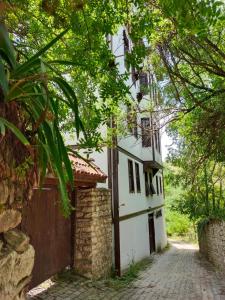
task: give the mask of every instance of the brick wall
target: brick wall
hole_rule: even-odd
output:
[[[210,220],[204,227],[204,229],[200,231],[199,236],[199,241],[200,253],[202,254],[210,261],[215,265],[220,268],[223,269],[225,268],[225,221],[214,220]]]
[[[78,191],[77,196],[76,216],[75,223],[75,252],[74,267],[77,272],[82,275],[89,278],[95,278],[95,279],[109,276],[111,270],[112,260],[112,230],[111,207],[111,194],[109,190],[105,189],[93,189],[84,190]]]

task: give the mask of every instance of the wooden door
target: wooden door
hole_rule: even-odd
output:
[[[35,262],[30,287],[31,289],[71,264],[71,222],[70,218],[64,218],[60,209],[60,195],[57,186],[46,186],[42,189],[36,189],[30,202],[24,208],[22,226],[22,230],[27,233],[30,238],[30,241],[35,250]]]
[[[149,214],[148,216],[149,232],[149,238],[150,250],[150,254],[154,252],[155,252],[156,248],[155,243],[155,233],[154,220],[154,216],[153,214]]]

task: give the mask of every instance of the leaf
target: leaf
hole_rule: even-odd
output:
[[[15,69],[17,62],[16,64],[15,52],[13,46],[9,37],[8,31],[7,31],[5,27],[1,22],[0,25],[0,46],[1,54],[3,54],[12,68]]]
[[[0,133],[3,137],[5,134],[5,125],[4,124],[0,122]]]
[[[59,180],[59,186],[62,198],[62,203],[63,211],[65,215],[69,215],[70,210],[70,206],[69,201],[67,190],[67,181],[65,177],[65,173],[63,169],[62,163],[61,150],[57,145],[56,140],[54,134],[54,127],[50,126],[46,120],[42,125],[43,130],[44,132],[46,144],[45,147],[47,155],[48,153],[49,162],[54,170],[55,170],[57,176]]]
[[[66,81],[59,77],[55,77],[54,76],[53,81],[57,83],[61,89],[68,100],[70,104],[70,106],[73,111],[75,115],[75,126],[77,134],[78,138],[79,136],[80,128],[84,129],[81,121],[79,116],[78,101],[76,96],[73,90],[70,86]]]
[[[16,136],[25,146],[30,145],[29,141],[27,139],[23,134],[15,125],[10,122],[9,122],[5,119],[1,117],[0,118],[0,125],[1,123],[10,129]]]
[[[69,28],[67,28],[58,35],[53,39],[45,46],[40,50],[26,62],[22,65],[16,69],[15,74],[16,75],[17,75],[22,72],[26,71],[28,69],[33,65],[33,66],[36,65],[39,60],[39,57],[45,53],[56,43],[60,40],[62,36],[63,36],[68,32]]]
[[[73,171],[70,160],[68,156],[67,150],[66,146],[65,146],[61,135],[59,131],[59,130],[56,131],[57,135],[58,145],[61,151],[61,153],[65,168],[68,175],[68,178],[73,187],[74,184],[74,180]]]
[[[64,65],[79,66],[87,66],[84,64],[71,61],[61,60],[54,60],[52,61],[48,61],[48,64],[57,64]]]
[[[2,87],[4,94],[5,97],[8,91],[8,83],[5,72],[3,63],[2,62],[0,58],[0,86]]]

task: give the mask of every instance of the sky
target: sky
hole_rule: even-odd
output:
[[[171,138],[167,135],[165,131],[162,132],[161,140],[162,156],[163,161],[165,161],[166,158],[168,153],[168,147],[171,146],[172,142]]]

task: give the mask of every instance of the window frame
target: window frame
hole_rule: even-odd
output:
[[[157,195],[159,195],[159,187],[158,176],[156,174],[156,185]]]
[[[160,175],[159,180],[160,195],[161,194],[163,193],[162,184],[162,177]]]
[[[135,189],[134,176],[133,161],[129,159],[128,160],[128,172],[129,188],[129,193],[135,193]]]
[[[144,172],[145,178],[145,194],[147,198],[150,194],[149,179],[148,180],[149,175],[148,177],[148,172],[146,171]]]
[[[129,105],[127,105],[127,126],[128,130],[130,133],[131,134],[137,139],[138,137],[138,128],[137,113],[133,111],[132,110],[131,106]]]
[[[147,95],[148,93],[149,86],[149,82],[148,73],[146,72],[141,72],[139,75],[140,91],[143,95]]]
[[[142,139],[142,147],[146,148],[148,147],[152,147],[152,135],[150,134],[151,126],[151,122],[150,117],[143,117],[145,118],[141,118],[141,123]],[[145,129],[147,128],[148,130]]]
[[[153,184],[153,176],[152,172],[148,172],[149,174],[149,179],[150,193],[152,195],[156,194],[155,188]]]
[[[137,193],[141,193],[141,185],[140,176],[140,172],[139,163],[135,162],[135,169],[136,185],[136,189]]]

